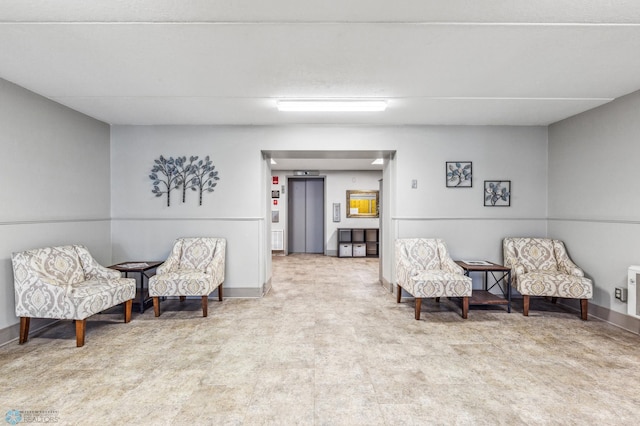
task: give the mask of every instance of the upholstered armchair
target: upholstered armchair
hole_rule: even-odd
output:
[[[203,317],[208,317],[208,297],[217,287],[219,301],[223,300],[223,284],[225,276],[225,262],[226,240],[222,238],[180,238],[175,241],[173,248],[167,260],[157,268],[156,273],[149,281],[149,296],[153,298],[154,312],[157,318],[160,314],[160,297],[179,296],[181,301],[185,300],[187,296],[201,296],[202,303]]]
[[[421,303],[423,298],[435,298],[438,303],[441,297],[457,297],[462,298],[462,318],[467,318],[469,303],[469,298],[472,294],[472,279],[464,275],[464,270],[451,259],[443,240],[439,239],[409,238],[411,239],[397,239],[395,246],[395,258],[397,289],[397,302],[400,303],[403,288],[415,298],[415,319],[420,320]]]
[[[512,268],[512,284],[523,296],[523,314],[528,317],[530,302],[530,296],[546,296],[551,297],[554,304],[558,297],[565,298],[580,299],[581,313],[581,319],[587,321],[588,307],[588,299],[592,298],[593,290],[592,281],[584,276],[584,272],[572,262],[567,253],[563,242],[558,240],[545,238],[504,238],[503,243],[503,251],[505,266]]]
[[[85,247],[81,245],[72,245],[37,249],[12,254],[15,294],[15,311],[20,320],[19,344],[24,344],[28,339],[30,318],[70,319],[75,320],[77,347],[83,346],[85,338],[86,318],[121,303],[125,304],[124,322],[129,323],[131,316],[132,302],[136,292],[135,279],[122,278],[120,272],[106,268],[96,262]]]

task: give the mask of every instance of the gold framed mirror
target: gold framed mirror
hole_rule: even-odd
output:
[[[379,218],[379,190],[346,190],[346,207],[347,218]]]

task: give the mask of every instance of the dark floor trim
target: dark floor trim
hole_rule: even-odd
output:
[[[640,320],[629,315],[610,310],[610,309],[591,304],[589,304],[589,314],[611,324],[636,334],[640,334]]]
[[[11,343],[13,341],[17,342],[19,335],[20,323],[15,324],[0,330],[0,346]],[[43,319],[33,318],[30,325],[30,331],[29,335],[31,335],[60,321],[60,320],[47,319]]]

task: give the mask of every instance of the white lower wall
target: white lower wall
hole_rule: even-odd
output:
[[[182,237],[218,237],[227,239],[224,292],[227,297],[261,297],[263,290],[261,282],[260,270],[257,266],[261,264],[263,254],[259,244],[252,241],[260,234],[263,224],[262,219],[195,219],[191,218],[157,219],[149,219],[134,220],[118,219],[112,221],[113,263],[128,261],[163,261],[167,258],[175,239]],[[248,244],[243,242],[253,242]]]
[[[627,270],[630,265],[640,265],[640,254],[638,248],[638,241],[640,241],[640,224],[587,221],[557,220],[549,220],[549,235],[554,238],[560,239],[566,242],[568,252],[573,261],[584,269],[585,275],[594,281],[594,294],[591,303],[625,314],[627,313],[627,304],[614,298],[614,287],[627,288]]]
[[[502,239],[506,237],[522,236],[537,237],[545,237],[547,225],[545,218],[533,219],[490,219],[484,218],[454,219],[428,219],[396,220],[397,234],[399,238],[413,238],[417,237],[432,238],[443,238],[453,259],[485,260],[502,264],[503,259],[502,248]]]
[[[3,256],[0,260],[0,282],[4,285],[0,285],[0,299],[3,304],[0,314],[1,329],[19,322],[15,314],[13,276],[11,253],[42,247],[80,243],[85,245],[95,259],[103,265],[107,266],[111,264],[110,229],[110,222],[107,218],[103,220],[46,222],[48,221],[11,224],[11,223],[0,224],[0,252]]]
[[[450,254],[454,260],[483,260],[503,264],[502,238],[509,237],[525,236],[530,237],[545,237],[547,225],[545,218],[535,219],[494,219],[484,218],[462,219],[427,219],[395,220],[398,238],[412,238],[419,237],[444,239]],[[481,289],[483,285],[481,272],[471,274],[474,288]],[[518,293],[514,289],[514,294]]]

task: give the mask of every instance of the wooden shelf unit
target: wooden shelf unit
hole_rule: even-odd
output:
[[[379,257],[379,229],[375,228],[338,228],[338,248],[337,253],[338,257]]]

